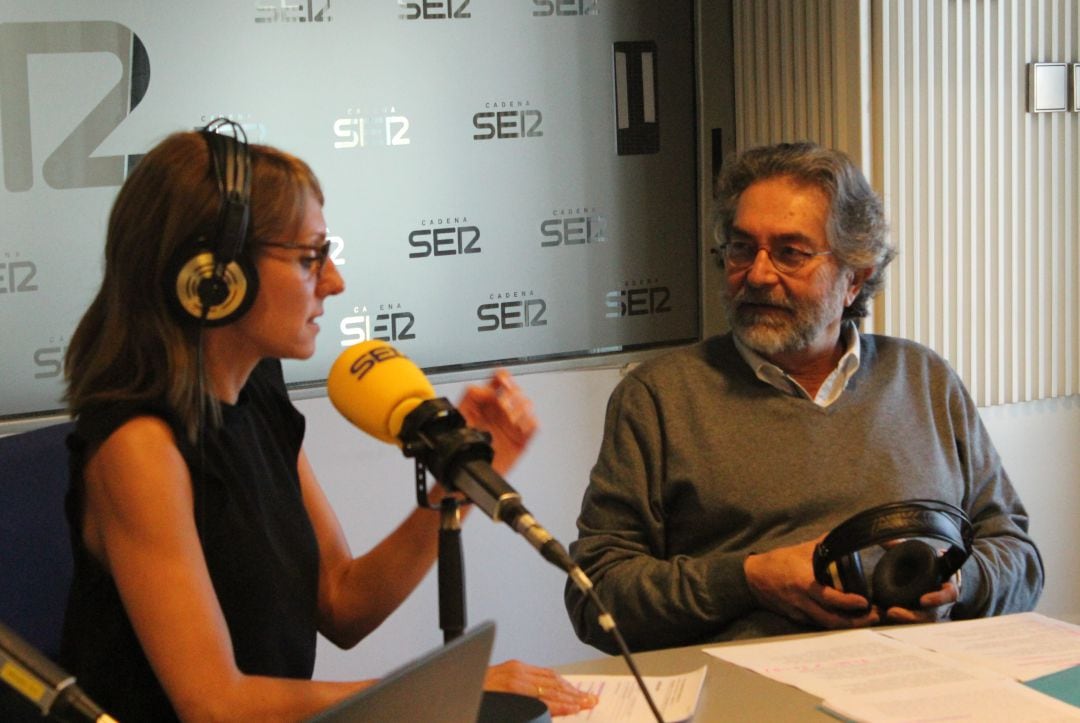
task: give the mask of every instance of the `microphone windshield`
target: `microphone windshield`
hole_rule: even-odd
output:
[[[332,366],[327,379],[327,387],[330,400],[340,413],[363,431],[387,443],[401,445],[398,437],[405,417],[421,403],[436,396],[434,389],[421,370],[406,356],[384,341],[368,340],[349,347],[342,352]]]

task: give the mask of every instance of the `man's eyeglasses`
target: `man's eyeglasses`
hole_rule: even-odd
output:
[[[259,247],[268,247],[292,250],[300,250],[314,254],[312,255],[303,255],[300,260],[301,265],[310,270],[314,268],[316,275],[320,274],[329,256],[331,248],[331,242],[327,241],[319,245],[309,245],[292,242],[279,242],[259,241],[254,244]]]
[[[782,273],[796,273],[815,257],[832,254],[832,250],[809,252],[790,245],[785,245],[772,249],[744,241],[731,241],[720,245],[712,249],[727,270],[738,271],[752,266],[761,250],[765,251],[774,267]]]

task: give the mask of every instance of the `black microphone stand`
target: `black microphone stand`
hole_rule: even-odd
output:
[[[440,626],[444,634],[444,644],[461,636],[466,628],[466,611],[463,550],[461,538],[461,526],[460,505],[457,498],[448,495],[442,499],[440,506],[440,516],[438,573]]]
[[[466,612],[463,547],[461,540],[461,527],[460,502],[457,497],[448,494],[439,502],[440,526],[438,536],[438,578],[439,622],[443,635],[444,643],[448,643],[462,635],[466,627]],[[430,509],[437,509],[428,502],[426,480],[427,472],[423,463],[416,459],[415,465],[418,506]]]
[[[442,480],[448,491],[439,504],[440,522],[438,546],[439,618],[445,644],[459,637],[466,629],[466,612],[463,549],[461,538],[461,501],[454,495],[445,475],[451,465],[459,464],[464,460],[483,460],[489,463],[493,456],[488,436],[465,426],[464,418],[447,400],[440,398],[425,401],[407,417],[400,434],[405,456],[415,458],[415,483],[418,507],[435,509],[428,500],[427,485],[427,469],[431,469],[437,479]]]

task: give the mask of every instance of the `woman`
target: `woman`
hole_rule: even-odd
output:
[[[304,419],[287,400],[279,359],[311,357],[324,300],[345,287],[328,251],[320,185],[306,164],[289,154],[207,132],[173,134],[147,153],[120,190],[109,219],[103,284],[72,338],[66,361],[69,406],[79,421],[71,439],[72,485],[67,505],[77,566],[64,629],[62,660],[89,695],[119,720],[292,720],[304,718],[375,682],[312,682],[316,631],[342,647],[352,646],[377,627],[419,583],[437,556],[438,512],[416,509],[379,546],[355,558],[302,449]],[[469,388],[460,406],[469,421],[493,433],[494,467],[505,473],[523,449],[536,427],[526,400],[505,372],[485,386]],[[595,704],[551,671],[512,661],[489,669],[487,689],[541,696],[556,716]],[[239,267],[230,267],[229,235],[238,235]],[[232,212],[242,211],[250,185],[250,228]],[[198,282],[209,257],[214,279]],[[433,503],[445,493],[436,485]]]

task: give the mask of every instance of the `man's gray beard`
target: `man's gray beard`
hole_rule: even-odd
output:
[[[727,303],[726,308],[728,322],[733,332],[745,346],[764,356],[770,356],[794,351],[808,347],[818,331],[812,325],[808,326],[798,313],[795,318],[779,318],[775,317],[750,319],[740,319],[733,304]]]
[[[835,297],[823,299],[820,303],[805,302],[800,303],[785,299],[780,302],[768,299],[766,295],[740,292],[735,299],[728,298],[726,294],[722,295],[725,313],[730,327],[737,338],[750,349],[766,357],[808,349],[819,334],[833,319],[832,301],[836,300],[842,306],[842,300]],[[771,303],[786,308],[786,312],[768,315],[745,311],[739,314],[738,303],[751,300],[763,303]],[[835,290],[837,296],[843,293],[838,284]]]

